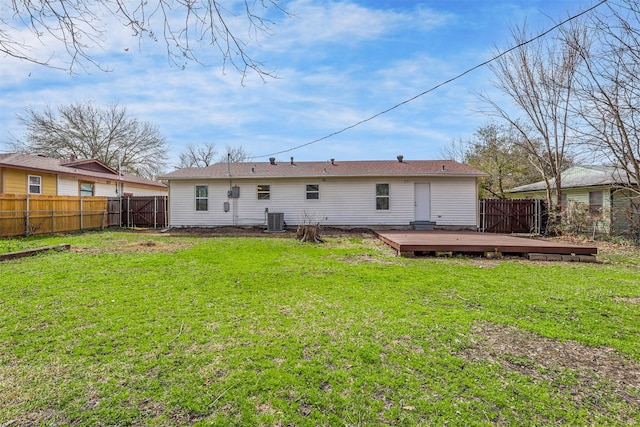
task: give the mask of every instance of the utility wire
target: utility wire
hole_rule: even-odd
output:
[[[505,55],[543,37],[567,23],[581,16],[590,12],[607,2],[609,0],[601,0],[600,2],[589,8],[560,22],[534,37],[516,45],[473,67],[418,94],[374,115],[359,121],[351,125],[312,141],[280,151],[269,154],[249,157],[248,159],[253,159],[273,156],[296,150],[319,142],[325,140],[361,125],[413,101],[450,83],[478,69],[495,61]]]

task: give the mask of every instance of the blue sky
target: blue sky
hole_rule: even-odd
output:
[[[0,142],[23,132],[15,116],[29,106],[36,108],[86,102],[124,105],[131,116],[154,124],[166,138],[171,167],[186,143],[214,142],[222,153],[226,145],[240,146],[263,162],[269,156],[324,137],[396,105],[492,57],[496,51],[511,47],[510,27],[525,24],[534,32],[540,32],[558,21],[596,4],[597,0],[437,0],[415,1],[401,0],[284,0],[283,6],[292,16],[276,15],[271,35],[253,40],[248,51],[279,77],[264,81],[251,73],[241,85],[241,76],[229,67],[223,72],[218,56],[203,54],[205,66],[190,62],[184,69],[169,64],[164,44],[131,37],[125,28],[107,22],[111,30],[91,52],[111,71],[105,72],[90,67],[73,74],[5,57],[0,64]],[[275,155],[279,160],[320,161],[332,158],[344,160],[370,160],[393,159],[400,153],[407,159],[440,159],[443,148],[457,138],[467,139],[490,118],[479,113],[478,91],[500,98],[492,85],[493,75],[484,67],[375,119],[334,136],[296,150]],[[62,47],[49,42],[33,51],[45,59]],[[62,60],[55,52],[52,61]],[[2,17],[8,13],[3,5]]]

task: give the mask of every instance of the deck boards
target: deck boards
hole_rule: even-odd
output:
[[[482,253],[524,254],[535,253],[577,255],[597,255],[597,247],[566,244],[531,238],[517,237],[508,235],[470,232],[404,230],[387,230],[375,232],[380,239],[401,253],[414,252],[444,252],[467,253]]]

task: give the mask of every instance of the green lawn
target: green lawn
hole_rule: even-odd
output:
[[[266,425],[351,425],[640,425],[640,257],[627,250],[604,258],[605,264],[535,263],[522,260],[399,258],[373,238],[329,238],[326,244],[313,245],[282,238],[207,238],[114,232],[58,237],[0,240],[0,252],[61,243],[72,243],[73,250],[0,263],[0,426],[47,425]]]

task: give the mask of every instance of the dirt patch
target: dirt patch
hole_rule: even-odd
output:
[[[619,302],[630,303],[640,305],[640,297],[618,297],[613,299],[617,302]]]
[[[231,226],[222,226],[218,227],[191,227],[173,228],[165,233],[176,236],[193,235],[203,237],[230,236],[231,237],[262,237],[285,238],[296,238],[296,233],[297,227],[293,226],[288,228],[282,232],[266,232],[265,227],[253,226],[249,227]],[[350,228],[320,227],[320,236],[333,237],[371,237],[375,236],[374,232],[367,228]]]
[[[558,236],[554,237],[547,237],[542,239],[545,240],[587,246],[596,246],[598,249],[598,255],[604,256],[617,255],[631,256],[640,258],[640,246],[636,246],[629,244],[625,244],[603,241],[596,241],[578,237],[576,236]]]
[[[81,253],[171,253],[194,246],[195,242],[173,241],[163,241],[147,240],[135,242],[131,242],[127,240],[113,242],[111,245],[100,248],[85,248],[72,246],[71,251]]]
[[[592,347],[571,341],[561,342],[519,330],[510,326],[490,324],[480,324],[473,327],[474,336],[470,346],[460,355],[467,361],[487,360],[499,364],[508,369],[516,371],[540,381],[553,380],[553,372],[564,369],[575,371],[578,380],[571,385],[571,395],[578,400],[601,393],[600,388],[606,383],[626,402],[640,405],[640,365],[623,357],[610,348],[602,347]]]
[[[286,237],[291,238],[295,237],[295,229],[289,229],[282,232],[266,232],[264,227],[247,227],[225,226],[218,227],[189,227],[173,228],[164,233],[173,236],[186,236],[209,237],[277,237]]]
[[[398,263],[392,262],[384,259],[378,258],[370,254],[366,253],[361,253],[363,254],[359,254],[347,255],[338,257],[339,260],[350,264],[365,264],[370,263],[390,265],[398,265]]]

